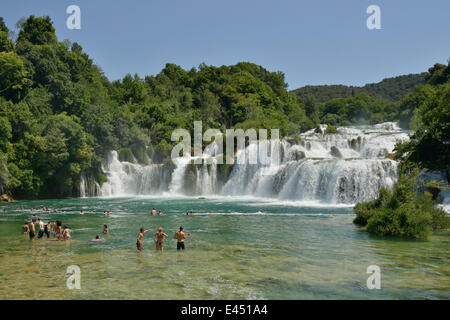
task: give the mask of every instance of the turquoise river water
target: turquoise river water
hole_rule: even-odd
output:
[[[354,225],[351,207],[306,206],[295,203],[270,202],[259,199],[221,197],[204,199],[184,197],[135,197],[131,198],[88,198],[53,200],[19,201],[0,205],[0,299],[450,299],[450,233],[435,234],[425,241],[373,237]],[[63,241],[43,238],[32,242],[20,232],[24,221],[30,221],[32,214],[30,209],[44,206],[58,209],[58,213],[33,212],[47,221],[59,219],[72,230],[72,240]],[[136,251],[136,237],[141,226],[155,229],[161,225],[169,236],[163,253],[156,252],[151,232],[145,234],[143,252]],[[81,271],[81,290],[69,290],[66,285],[67,277],[66,270],[69,265],[78,265]],[[368,290],[366,281],[369,276],[366,271],[371,264],[381,268],[381,289]],[[173,234],[181,224],[193,235],[186,240],[186,251],[177,253]],[[164,211],[164,216],[150,216],[151,207]],[[102,236],[103,223],[108,225],[111,234]],[[106,241],[94,243],[90,240],[99,235]],[[186,210],[193,210],[194,216],[186,216]],[[112,211],[111,216],[102,215],[105,210]],[[77,214],[83,209],[86,213],[82,215]]]

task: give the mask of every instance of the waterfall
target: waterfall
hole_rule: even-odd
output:
[[[385,157],[392,152],[397,141],[408,139],[408,133],[401,130],[393,123],[386,123],[373,126],[338,127],[339,134],[326,134],[316,133],[314,129],[301,134],[296,142],[280,141],[266,141],[266,147],[275,155],[269,164],[263,164],[259,162],[255,164],[248,163],[235,165],[229,179],[222,190],[222,195],[248,195],[294,201],[311,201],[334,204],[339,203],[346,203],[351,204],[376,198],[381,187],[392,187],[397,180],[397,163]],[[245,151],[248,156],[258,153],[258,143],[248,145]],[[327,128],[321,125],[322,132]]]
[[[397,180],[397,162],[386,157],[393,152],[396,142],[409,139],[409,132],[403,131],[394,123],[389,122],[370,126],[358,126],[338,127],[339,134],[316,133],[314,128],[295,137],[280,140],[252,142],[243,150],[239,150],[235,157],[245,156],[246,161],[241,164],[227,165],[216,164],[220,154],[217,144],[213,143],[204,148],[201,164],[193,164],[194,157],[186,155],[175,160],[171,168],[161,164],[142,165],[128,162],[120,162],[116,151],[111,151],[102,167],[108,180],[96,191],[98,195],[107,196],[151,195],[166,193],[175,194],[201,195],[251,196],[293,201],[311,201],[332,204],[344,203],[351,204],[376,198],[381,187],[392,187]],[[80,195],[92,195],[94,191],[86,189],[93,183],[86,183],[86,177],[81,176]],[[261,161],[260,156],[263,150],[269,154],[269,161]],[[326,130],[326,125],[321,125],[322,132]],[[225,166],[230,170],[223,174]],[[248,161],[253,157],[257,162]]]
[[[80,197],[85,198],[83,197],[94,196],[99,196],[101,193],[100,186],[96,180],[92,177],[91,176],[87,176],[85,172],[83,170],[80,175]]]
[[[169,191],[174,194],[176,194],[183,193],[184,179],[185,174],[187,165],[188,165],[191,160],[191,158],[186,156],[185,157],[181,157],[174,160],[175,162],[176,167],[172,174],[172,178],[171,182],[169,186]]]
[[[118,155],[117,151],[111,151],[107,158],[107,161],[103,164],[102,169],[107,177],[107,181],[102,186],[100,192],[101,196],[121,196],[154,194],[166,189],[166,172],[162,168],[161,164],[142,165],[128,162],[120,162],[118,159]]]

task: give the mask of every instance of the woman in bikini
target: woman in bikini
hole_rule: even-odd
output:
[[[163,228],[161,227],[159,227],[157,232],[153,238],[156,244],[156,248],[157,252],[159,249],[162,253],[163,251],[163,241],[169,236],[163,232]]]
[[[70,232],[71,232],[69,228],[66,226],[64,226],[64,229],[62,233],[62,238],[63,236],[64,240],[66,240],[70,239],[71,235]]]

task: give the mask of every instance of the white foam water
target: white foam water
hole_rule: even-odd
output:
[[[360,126],[338,127],[339,134],[316,133],[314,129],[301,134],[295,139],[253,142],[235,155],[235,160],[244,153],[246,162],[234,165],[230,174],[225,181],[220,181],[219,167],[217,163],[218,149],[214,142],[205,148],[203,156],[203,164],[196,165],[194,185],[185,186],[187,166],[196,158],[187,156],[179,158],[175,161],[175,169],[171,172],[160,164],[143,165],[126,162],[120,162],[116,151],[111,152],[102,166],[108,180],[97,193],[102,196],[117,196],[171,194],[219,195],[224,196],[247,196],[276,199],[282,201],[300,201],[330,204],[350,204],[375,198],[381,187],[392,187],[397,180],[397,162],[386,157],[392,152],[397,141],[409,139],[409,133],[400,129],[396,123],[389,122],[371,126]],[[269,154],[269,161],[260,161],[259,156],[260,148],[265,148]],[[247,161],[252,157],[257,158],[256,164]],[[91,195],[84,185],[83,195]],[[326,130],[326,125],[321,125],[322,132]],[[170,174],[170,181],[166,182]]]

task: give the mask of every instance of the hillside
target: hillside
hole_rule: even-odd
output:
[[[399,100],[407,93],[411,92],[416,85],[425,83],[426,71],[425,73],[404,75],[384,79],[377,83],[366,84],[365,86],[360,87],[356,86],[334,85],[305,86],[291,91],[296,94],[301,100],[305,101],[308,97],[312,97],[316,101],[322,103],[337,98],[346,98],[351,97],[359,93],[364,93],[376,98],[385,100],[390,102],[394,102]]]

